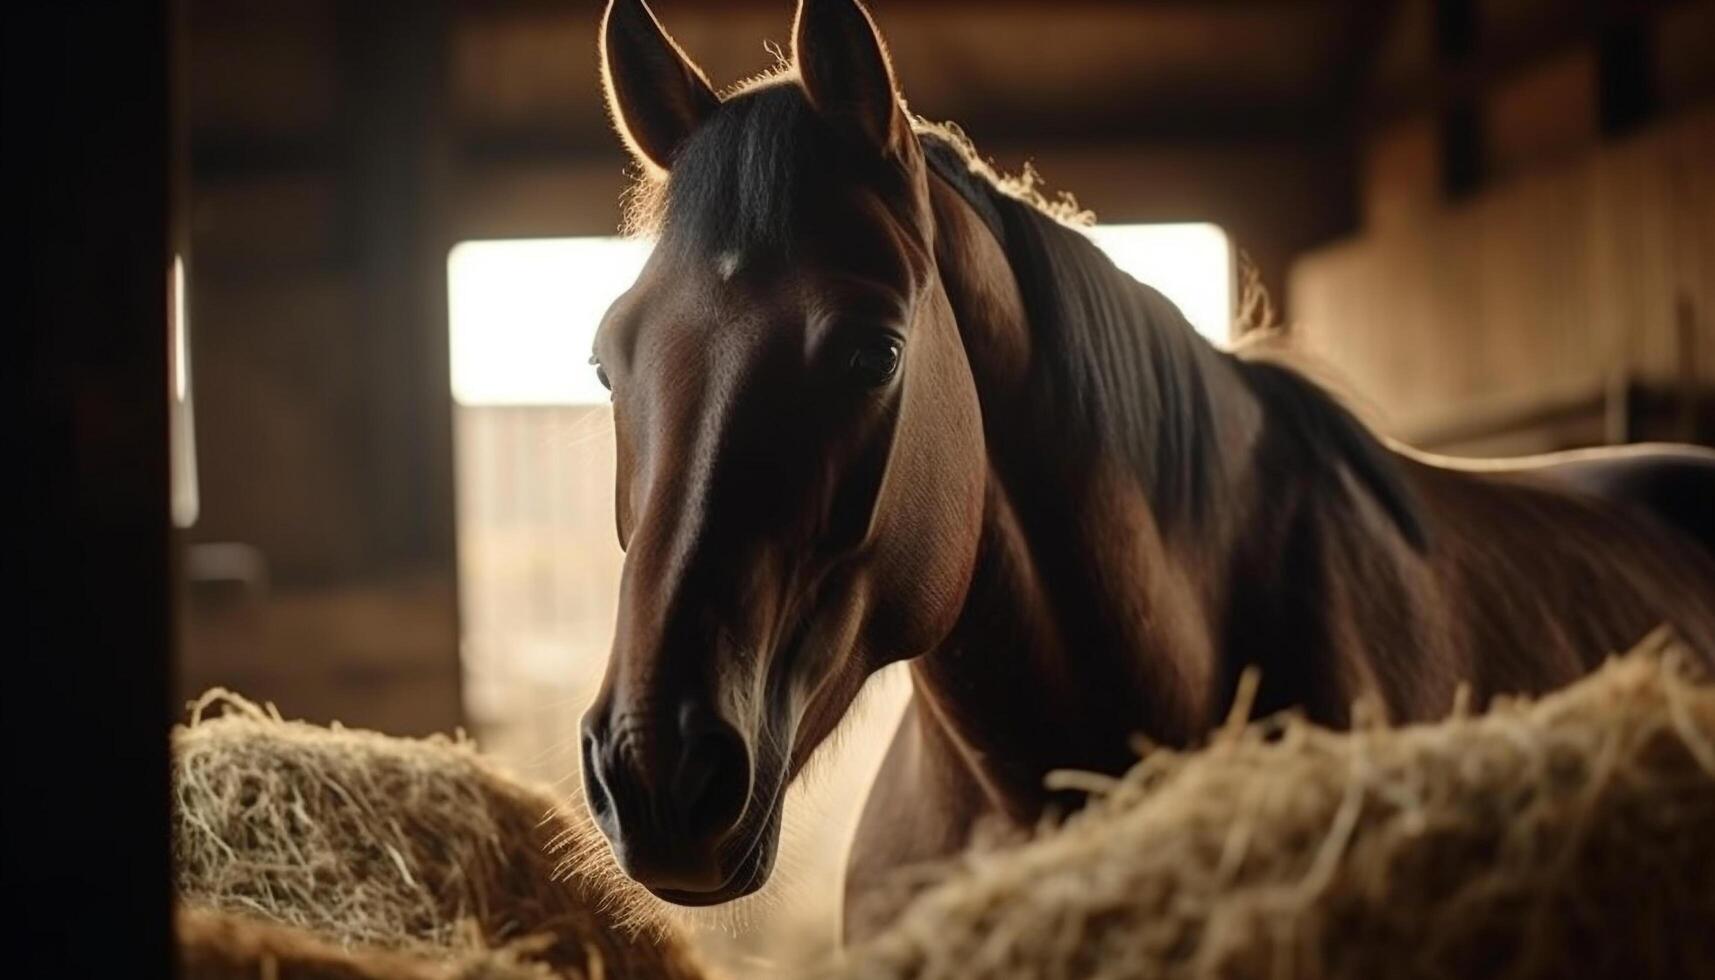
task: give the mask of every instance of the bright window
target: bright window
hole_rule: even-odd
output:
[[[1161,291],[1177,305],[1198,332],[1218,345],[1229,341],[1234,299],[1232,248],[1225,232],[1215,225],[1206,223],[1096,225],[1089,234],[1123,271]]]
[[[608,306],[635,280],[650,250],[648,242],[614,237],[474,241],[458,244],[448,256],[452,391],[456,402],[467,405],[596,404],[609,400],[587,363],[595,330]]]

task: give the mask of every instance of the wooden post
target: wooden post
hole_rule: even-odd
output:
[[[1484,180],[1486,163],[1480,95],[1468,91],[1457,91],[1440,104],[1438,122],[1441,156],[1441,176],[1444,195],[1450,199],[1458,199],[1476,192]],[[1478,16],[1473,0],[1437,0],[1434,10],[1434,37],[1438,72],[1445,76],[1465,69],[1473,62],[1479,42]]]
[[[347,232],[363,298],[361,346],[367,366],[369,471],[365,488],[374,559],[391,568],[428,566],[452,575],[453,537],[451,408],[446,282],[445,184],[450,142],[446,134],[452,11],[446,0],[348,0],[339,12],[341,90],[348,93],[345,123],[350,158],[343,211],[350,218]]]

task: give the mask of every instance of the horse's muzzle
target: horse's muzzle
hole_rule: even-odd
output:
[[[655,712],[652,718],[620,710],[604,700],[591,709],[584,721],[582,743],[583,776],[586,799],[593,818],[608,839],[620,868],[628,875],[657,894],[696,894],[722,891],[735,869],[726,865],[743,856],[744,845],[727,846],[750,795],[752,771],[747,742],[734,727],[689,702],[667,716]]]

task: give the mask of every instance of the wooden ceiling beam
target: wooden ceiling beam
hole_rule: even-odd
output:
[[[1451,105],[1476,99],[1548,58],[1581,45],[1590,45],[1593,52],[1606,35],[1643,23],[1674,4],[1676,0],[1600,0],[1596,3],[1571,5],[1566,16],[1555,19],[1507,44],[1485,44],[1482,38],[1474,38],[1474,50],[1466,57],[1441,63],[1425,77],[1375,92],[1364,112],[1363,126],[1373,128],[1414,115],[1441,111]]]

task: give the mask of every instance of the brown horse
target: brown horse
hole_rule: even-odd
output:
[[[655,213],[659,241],[638,280],[604,318],[592,358],[611,389],[618,451],[617,528],[626,556],[611,662],[582,739],[587,800],[624,870],[663,899],[691,906],[723,902],[759,889],[773,866],[784,789],[836,727],[867,677],[886,664],[908,659],[915,693],[869,798],[849,869],[848,898],[894,867],[960,849],[979,820],[1028,826],[1063,804],[1043,778],[1058,767],[1118,773],[1132,761],[1131,734],[1178,746],[1197,741],[1228,711],[1242,669],[1261,667],[1260,712],[1296,705],[1327,725],[1345,724],[1353,698],[1372,694],[1394,720],[1432,718],[1448,710],[1462,682],[1477,698],[1560,686],[1665,620],[1706,655],[1715,648],[1715,452],[1668,448],[1475,473],[1442,467],[1385,447],[1322,391],[1289,369],[1207,346],[1166,299],[1118,271],[1090,242],[1015,186],[998,184],[958,138],[913,122],[901,106],[884,46],[856,0],[804,0],[797,13],[791,68],[721,97],[637,0],[612,0],[603,27],[604,82],[618,127],[644,170],[641,208]]]

